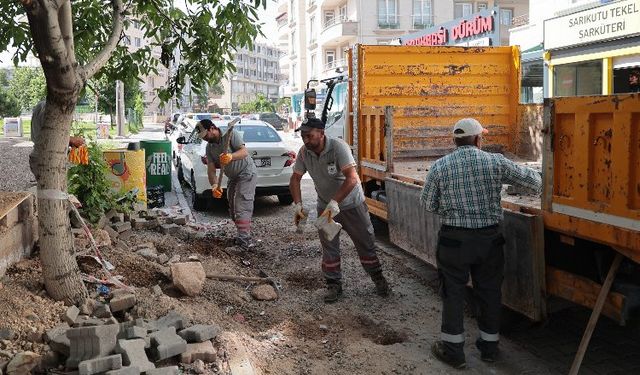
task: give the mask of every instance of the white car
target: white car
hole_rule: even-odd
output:
[[[257,168],[257,179],[256,196],[277,195],[280,203],[284,205],[292,204],[293,199],[289,190],[289,181],[292,176],[296,153],[284,143],[277,131],[270,125],[261,120],[243,120],[235,125],[233,131],[239,132],[243,137],[246,146]],[[198,138],[194,129],[189,136],[178,140],[183,144],[178,171],[191,186],[194,192],[192,196],[194,210],[206,210],[208,200],[212,195],[207,173],[206,142]],[[216,126],[225,134],[228,121],[215,121]],[[226,175],[222,181],[222,188],[226,190],[227,180]],[[220,173],[219,168],[216,173]]]
[[[198,121],[181,116],[175,121],[165,126],[165,135],[167,140],[171,141],[172,147],[172,159],[177,169],[180,164],[180,157],[183,146],[184,145],[177,142],[177,139],[181,137],[188,137],[193,131]],[[182,180],[182,175],[177,176]]]

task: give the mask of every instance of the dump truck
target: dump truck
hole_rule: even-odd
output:
[[[506,185],[502,196],[505,263],[503,304],[537,322],[547,317],[548,296],[557,296],[590,308],[601,304],[602,313],[623,324],[637,316],[640,293],[640,121],[640,95],[628,95],[548,99],[544,104],[520,104],[520,53],[518,47],[452,47],[356,45],[348,51],[348,75],[322,80],[329,92],[321,115],[329,134],[339,134],[351,147],[356,158],[370,213],[388,224],[390,242],[435,267],[435,251],[440,221],[438,216],[422,209],[419,198],[426,175],[433,162],[454,149],[451,133],[455,121],[467,117],[477,118],[489,131],[483,142],[483,150],[503,153],[508,158],[543,172],[544,193],[538,197]],[[610,289],[606,287],[608,276],[618,274]],[[346,92],[341,98],[332,93]]]

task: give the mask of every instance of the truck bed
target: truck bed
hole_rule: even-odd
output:
[[[404,182],[423,186],[427,174],[431,166],[437,159],[429,160],[394,160],[391,177]],[[542,214],[541,203],[541,198],[538,196],[531,195],[526,192],[516,191],[505,185],[502,194],[502,204],[503,208],[519,212],[524,212],[535,215]],[[510,154],[504,154],[510,159],[520,164],[534,169],[540,171],[542,167],[541,161],[531,161],[522,159]]]

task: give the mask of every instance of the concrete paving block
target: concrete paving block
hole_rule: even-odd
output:
[[[121,369],[113,370],[105,372],[105,375],[139,375],[141,372],[138,368],[130,366],[128,367],[122,367]]]
[[[94,316],[98,318],[107,319],[112,317],[111,310],[109,306],[109,305],[101,303],[98,302],[92,314]]]
[[[188,221],[188,220],[187,216],[183,215],[177,215],[179,216],[175,216],[172,221],[174,224],[181,225],[186,225]]]
[[[181,363],[189,364],[197,360],[201,360],[208,363],[215,361],[217,356],[216,351],[211,341],[207,341],[199,343],[187,344],[187,351],[181,354]]]
[[[119,232],[114,229],[110,226],[105,226],[103,229],[107,232],[112,241],[118,238],[119,236]]]
[[[71,328],[65,332],[70,341],[70,354],[65,366],[71,369],[77,368],[80,362],[91,359],[104,357],[112,353],[116,346],[116,338],[119,331],[119,325],[114,324],[88,327]]]
[[[45,342],[49,343],[48,342],[61,335],[64,335],[66,338],[66,332],[69,328],[70,330],[70,325],[66,323],[62,323],[62,324],[56,326],[50,329],[45,332]]]
[[[176,330],[182,330],[185,326],[187,322],[187,319],[174,310],[171,310],[168,314],[152,323],[151,324],[155,326],[157,330],[169,327],[175,327]]]
[[[66,311],[62,317],[64,321],[70,325],[74,324],[80,313],[80,311],[78,307],[74,305],[71,305]]]
[[[128,309],[132,307],[136,304],[136,298],[134,294],[126,292],[128,293],[121,293],[114,295],[110,301],[110,307],[112,312],[116,312],[121,311]]]
[[[137,217],[139,218],[133,217],[135,218],[132,218],[131,222],[134,229],[139,230],[147,228],[148,222],[145,218],[143,218]]]
[[[131,223],[129,222],[118,222],[113,224],[112,223],[112,228],[118,232],[119,233],[121,233],[132,229]]]
[[[179,374],[179,370],[177,366],[172,366],[168,367],[165,367],[159,368],[152,370],[147,371],[145,375],[177,375]]]
[[[126,328],[126,338],[129,339],[139,339],[137,338],[144,339],[147,335],[147,329],[143,327],[139,326],[132,326],[134,327],[130,327]]]
[[[102,320],[97,318],[82,315],[81,314],[73,325],[73,327],[87,327],[103,325],[104,323]]]
[[[123,363],[126,366],[130,366],[138,368],[141,373],[155,368],[155,365],[151,362],[148,359],[145,349],[146,344],[144,339],[136,339],[134,340],[118,340],[116,351],[122,355]]]
[[[189,343],[200,343],[215,338],[219,334],[221,330],[219,326],[213,325],[202,325],[200,324],[181,330],[178,334]]]
[[[181,227],[179,225],[173,224],[162,224],[160,228],[161,233],[165,234],[174,235],[178,233]]]
[[[70,355],[70,341],[65,332],[54,337],[50,340],[48,342],[49,347],[55,352],[63,355],[67,357]]]
[[[163,360],[184,353],[187,349],[187,345],[186,341],[176,334],[176,330],[175,327],[167,327],[151,334],[150,336],[152,348],[152,353],[155,360]]]
[[[121,369],[122,365],[122,358],[120,354],[114,355],[87,360],[85,360],[79,363],[78,368],[79,375],[91,375],[105,372],[105,371]]]

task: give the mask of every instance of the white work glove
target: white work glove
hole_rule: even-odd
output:
[[[295,208],[294,215],[294,222],[296,226],[303,220],[307,218],[308,217],[308,213],[304,208],[301,202],[299,202],[294,204],[294,210]]]
[[[325,209],[320,216],[325,216],[327,219],[329,221],[337,216],[340,212],[339,205],[335,200],[331,200],[327,205]]]

